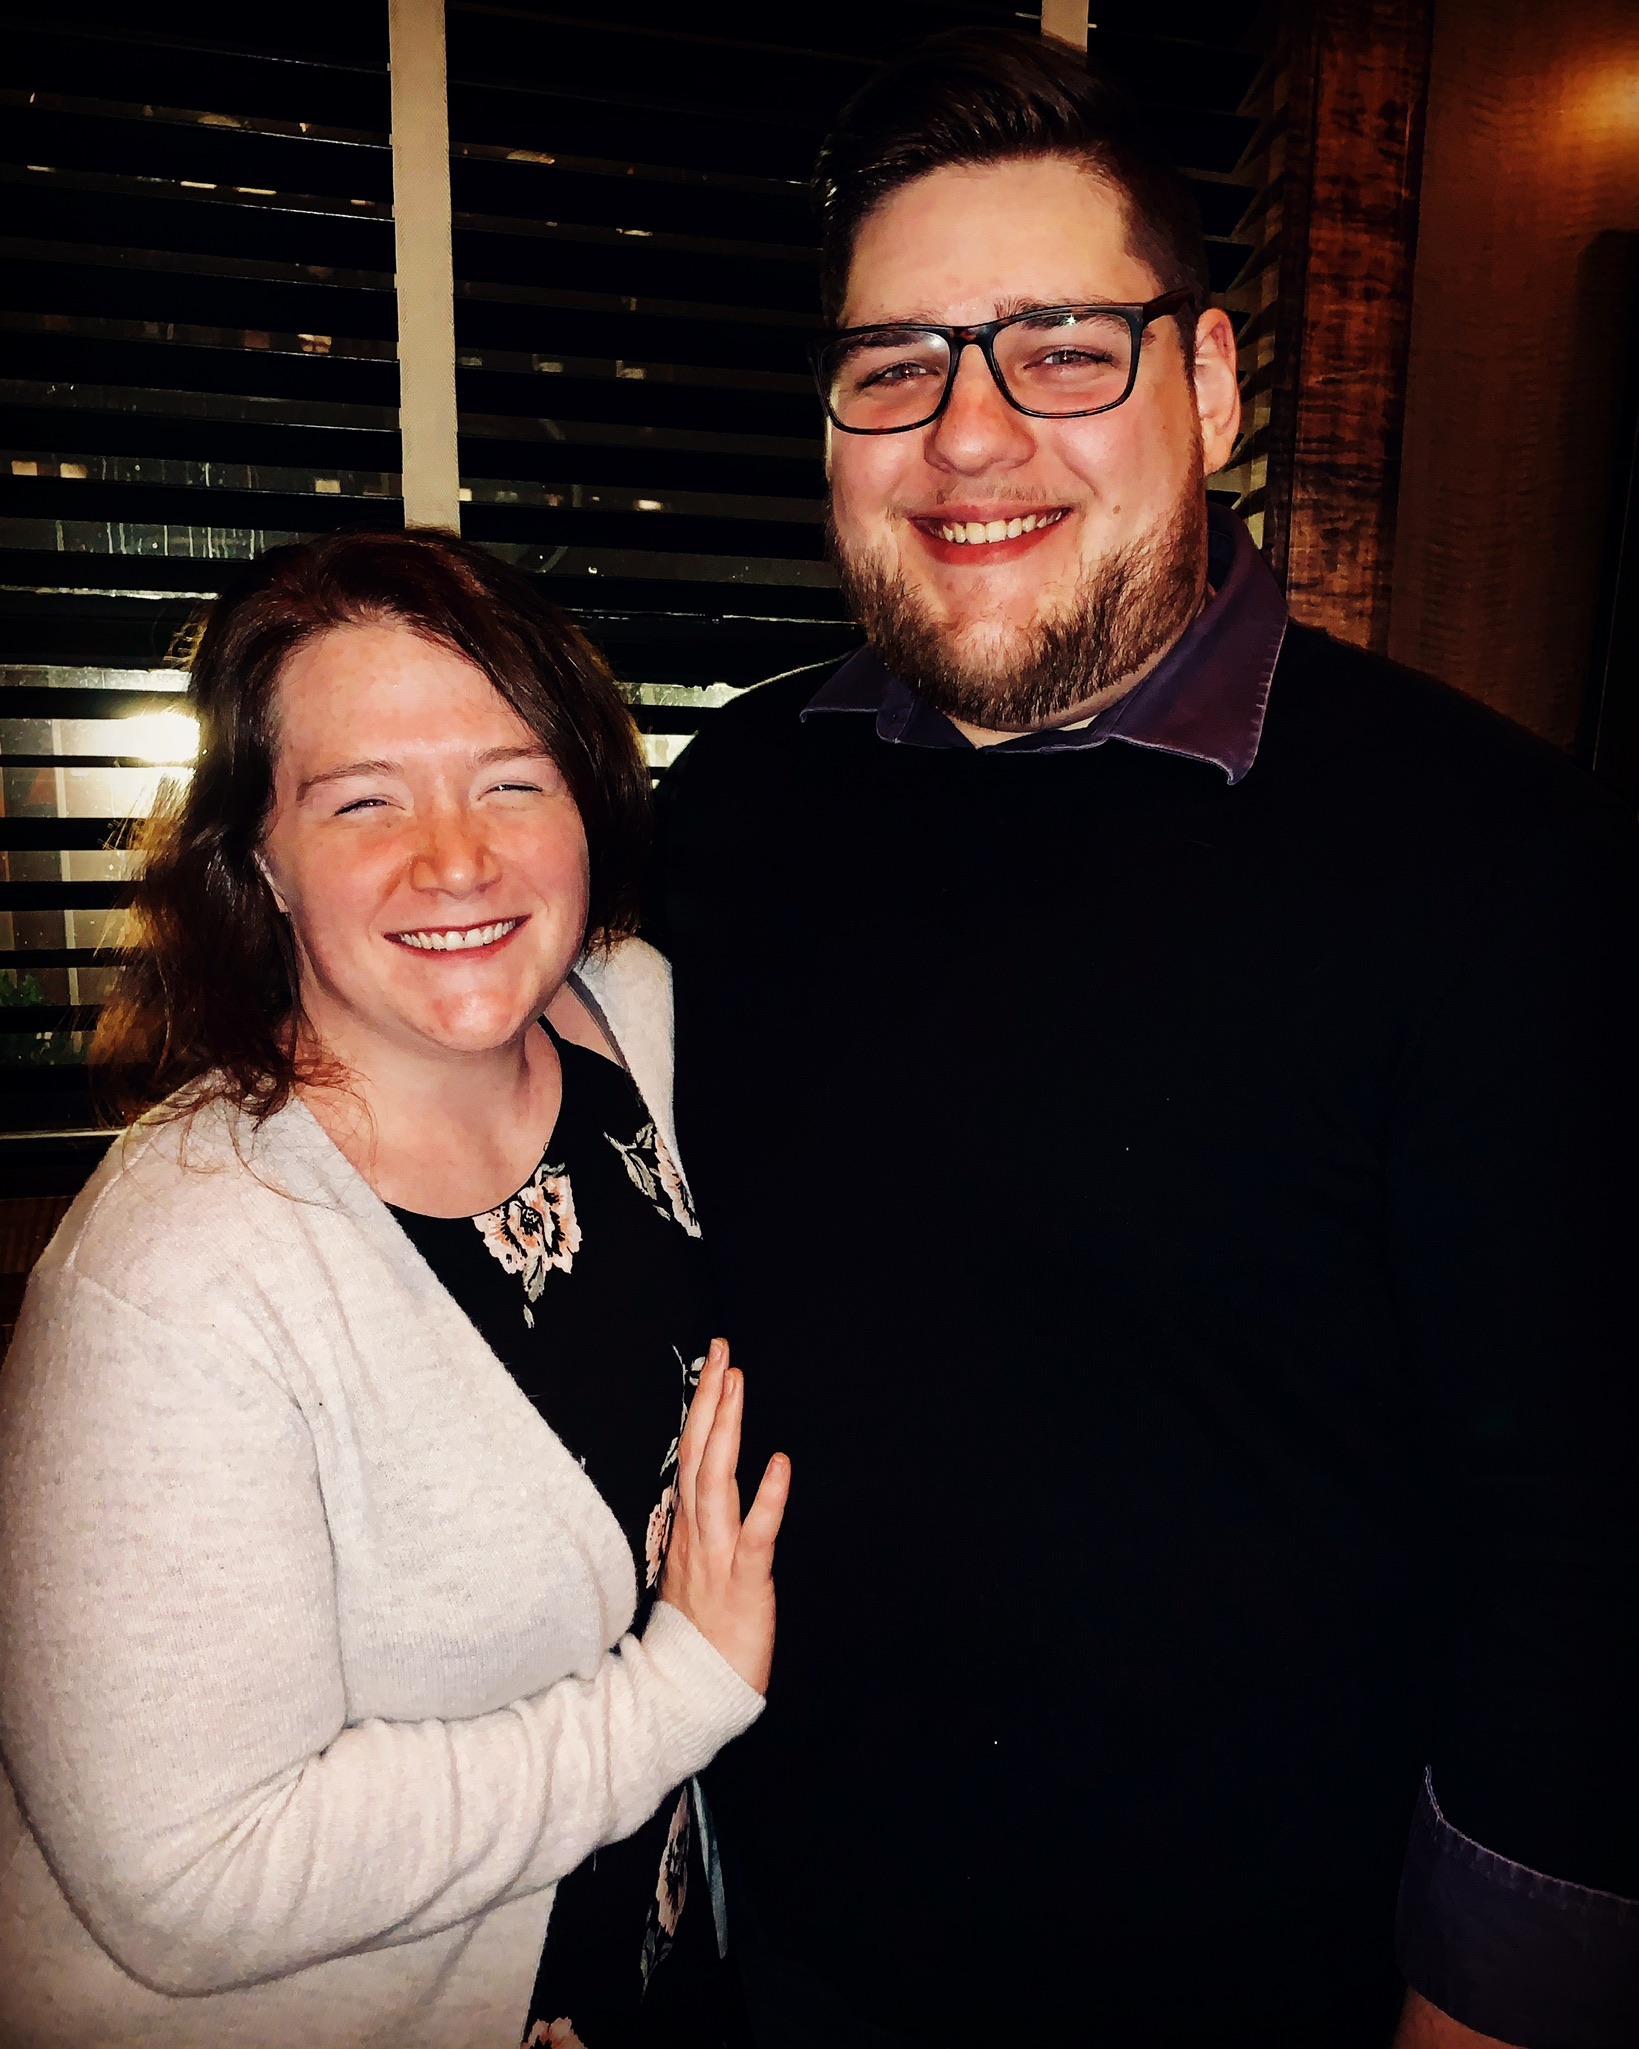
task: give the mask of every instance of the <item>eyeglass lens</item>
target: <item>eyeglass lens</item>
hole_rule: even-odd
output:
[[[994,359],[1008,393],[1020,405],[1047,416],[1082,413],[1121,401],[1132,374],[1133,334],[1125,316],[1093,309],[1026,319],[1004,326],[994,337]],[[937,411],[949,372],[950,347],[941,335],[886,328],[857,335],[838,345],[826,358],[827,395],[833,415],[847,428],[887,430],[921,424]]]

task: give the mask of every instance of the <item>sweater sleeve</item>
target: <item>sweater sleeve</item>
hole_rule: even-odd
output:
[[[761,1710],[761,1701],[676,1610],[658,1606],[641,1641],[628,1637],[590,1674],[465,1721],[347,1722],[330,1535],[306,1419],[260,1365],[163,1325],[80,1275],[37,1283],[0,1386],[0,1746],[27,1815],[58,1881],[88,1928],[126,1972],[164,1993],[199,1993],[243,1985],[358,1950],[412,1941],[555,1882],[599,1845],[627,1834]]]
[[[1632,941],[1639,924],[1632,833],[1585,814],[1544,826],[1522,839],[1448,933],[1438,988],[1404,1076],[1389,1153],[1389,1225],[1395,1280],[1428,1425],[1429,1515],[1447,1598],[1429,1776],[1402,1887],[1399,1948],[1407,1978],[1438,2006],[1484,2033],[1543,2049],[1591,2049],[1639,2039],[1639,1909],[1639,1800],[1633,1731],[1639,1719],[1639,1384],[1634,1374],[1635,1063],[1639,1032]]]

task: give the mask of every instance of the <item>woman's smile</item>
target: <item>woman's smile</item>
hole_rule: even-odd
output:
[[[462,927],[417,928],[391,932],[386,935],[393,943],[418,952],[435,954],[460,953],[470,956],[477,953],[493,953],[529,921],[526,915]]]

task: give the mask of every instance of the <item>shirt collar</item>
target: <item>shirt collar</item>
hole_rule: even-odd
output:
[[[1248,773],[1257,753],[1273,673],[1289,620],[1284,595],[1239,518],[1226,507],[1209,504],[1209,577],[1215,593],[1177,643],[1137,687],[1082,727],[1023,733],[981,751],[866,647],[840,666],[801,713],[874,713],[878,737],[893,744],[974,751],[997,755],[1066,753],[1116,740],[1217,765],[1233,785]]]

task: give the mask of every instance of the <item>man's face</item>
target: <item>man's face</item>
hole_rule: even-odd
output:
[[[1095,417],[1045,421],[1022,414],[1005,402],[977,348],[965,350],[947,408],[929,427],[871,438],[830,430],[828,456],[835,542],[847,584],[885,655],[921,651],[923,674],[911,678],[955,715],[1004,729],[1045,722],[1113,700],[1175,639],[1203,598],[1205,570],[1203,479],[1227,460],[1239,421],[1233,331],[1221,311],[1200,318],[1194,382],[1189,378],[1178,317],[1146,329],[1135,387],[1123,405]],[[914,321],[969,325],[1037,307],[1093,302],[1142,303],[1160,294],[1160,281],[1129,249],[1122,198],[1080,165],[1060,158],[935,170],[896,192],[865,222],[856,244],[842,326]],[[1035,518],[1034,530],[994,542],[945,539],[941,529]]]

